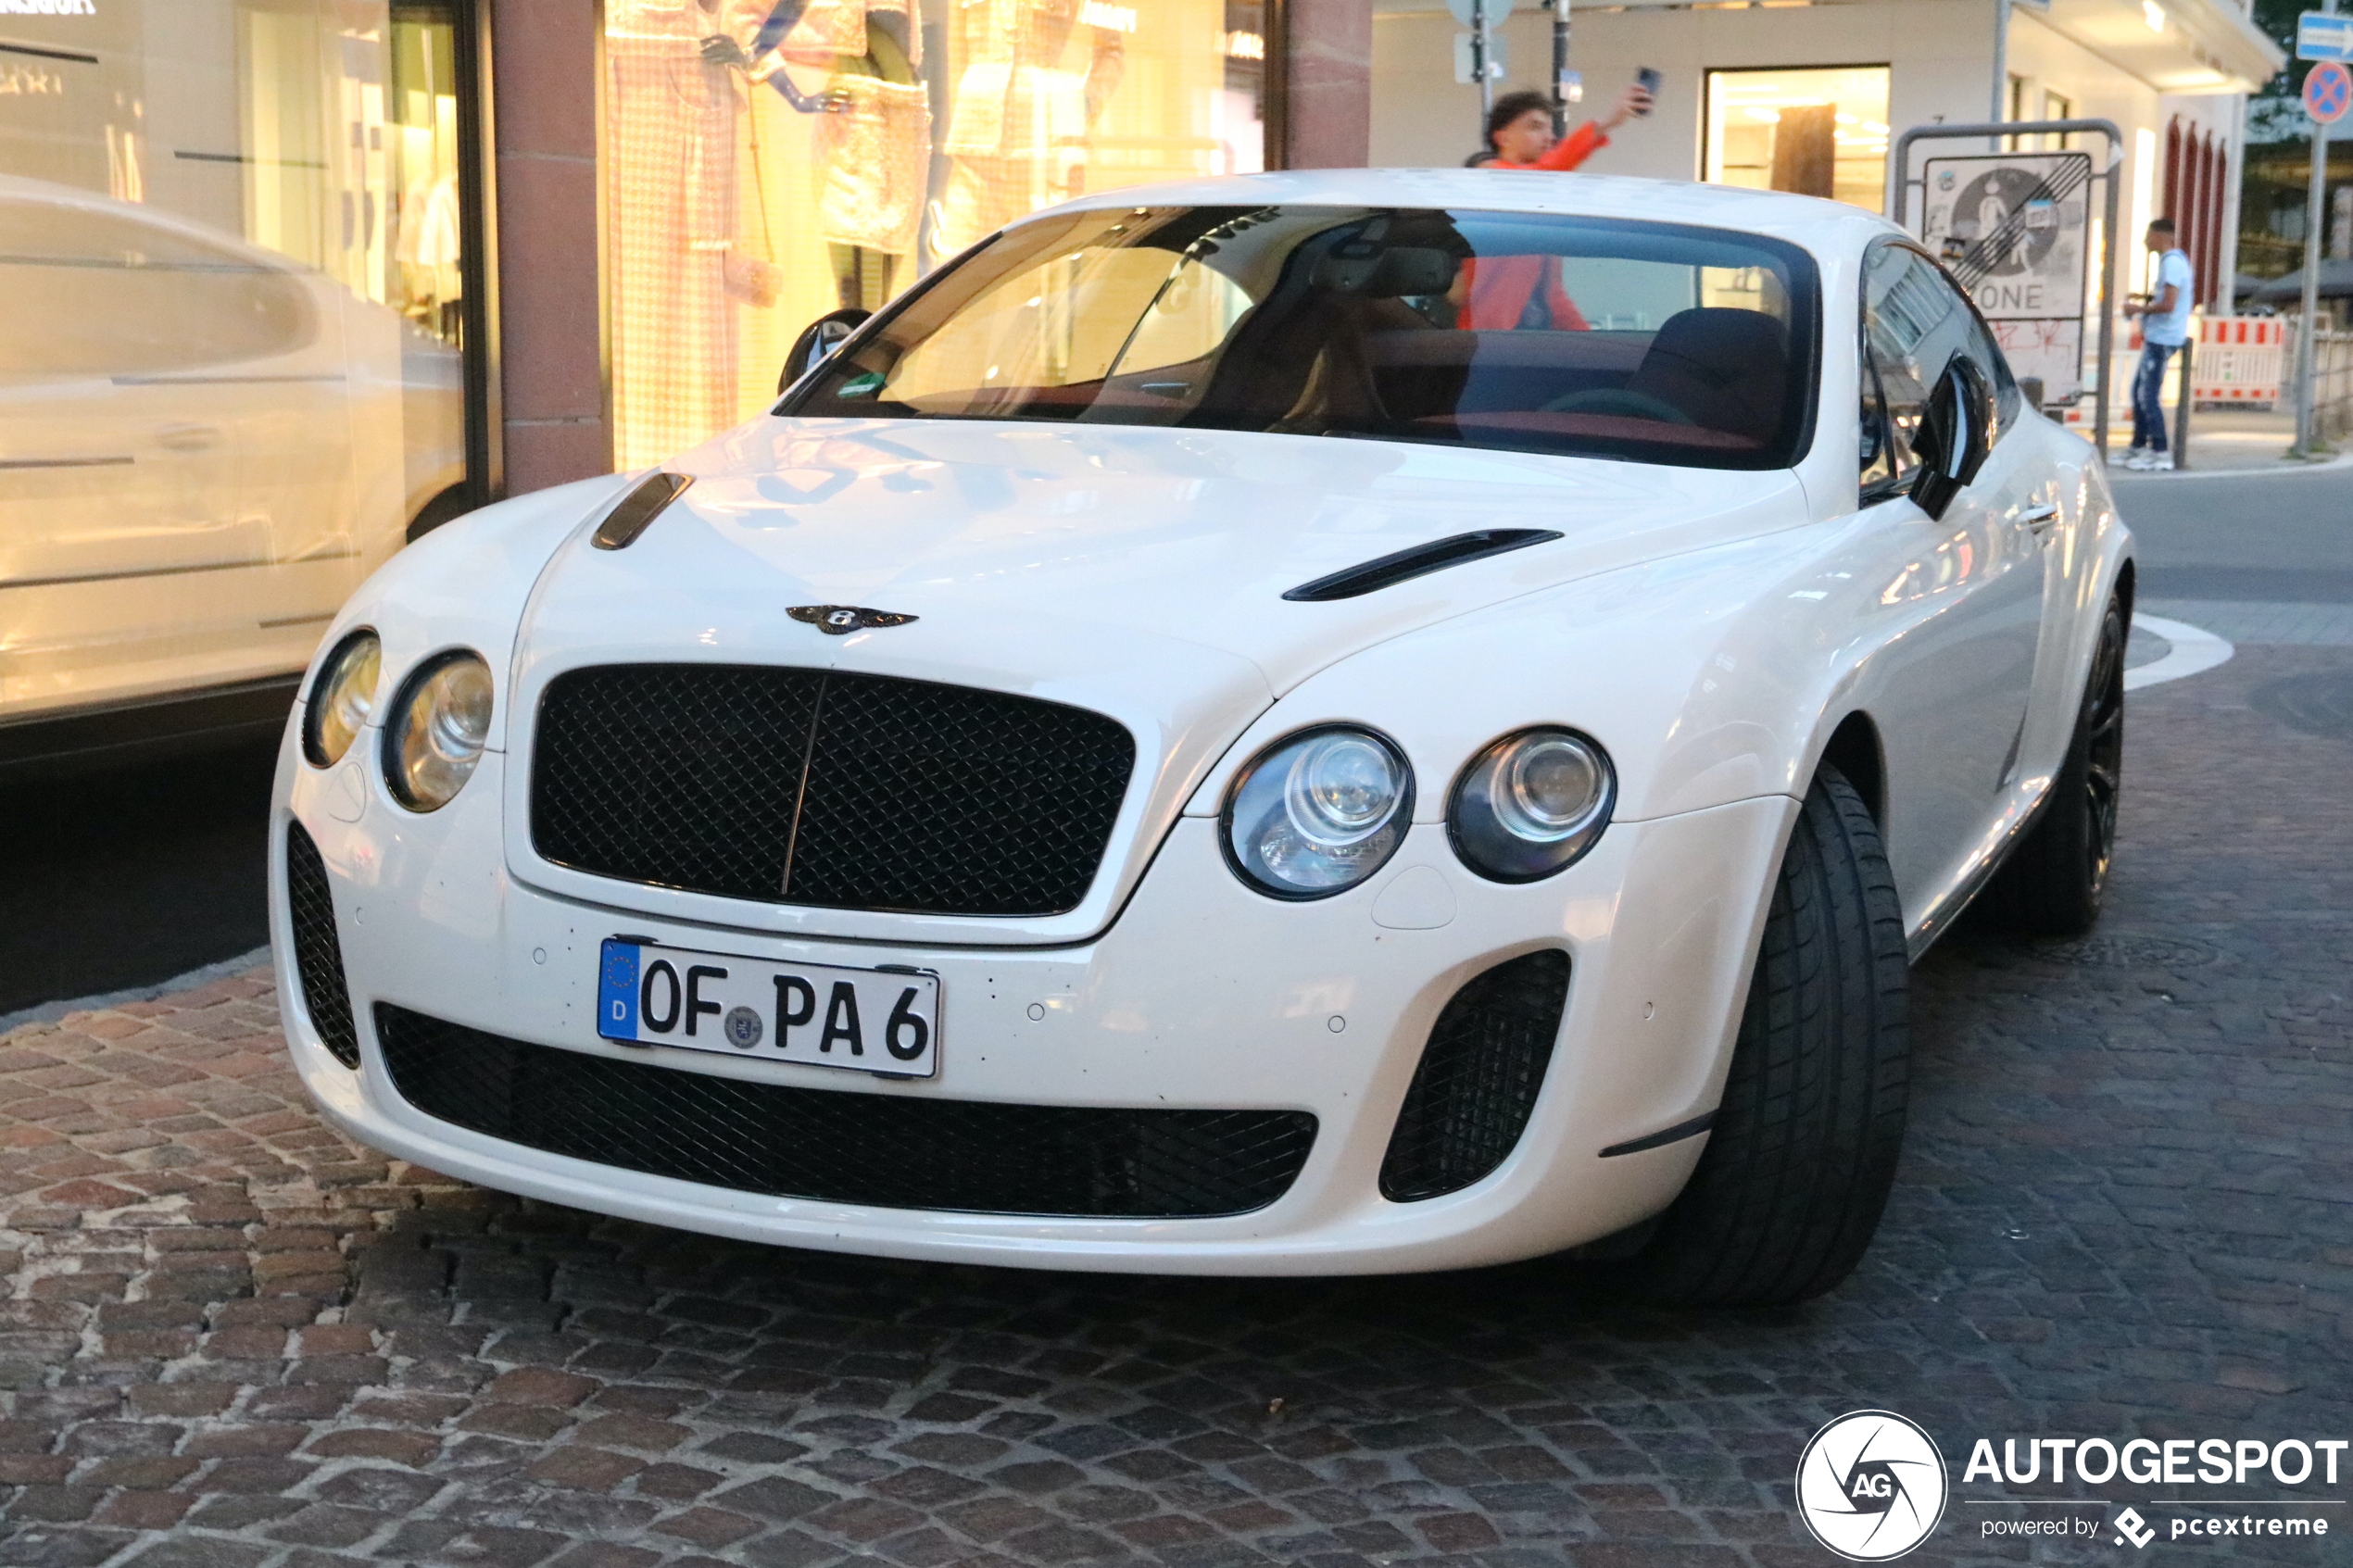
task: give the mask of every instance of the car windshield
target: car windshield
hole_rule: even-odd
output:
[[[779,403],[778,413],[1168,426],[1414,441],[1711,468],[1769,469],[1793,464],[1807,434],[1817,346],[1815,271],[1797,246],[1745,233],[1647,222],[1475,210],[1151,207],[1073,213],[1013,227],[927,282]]]

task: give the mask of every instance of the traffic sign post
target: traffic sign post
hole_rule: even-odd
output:
[[[2353,19],[2334,15],[2335,0],[2328,0],[2327,11],[2305,14],[2298,26],[2298,57],[2317,60],[2306,77],[2301,98],[2311,125],[2301,311],[2298,331],[2296,434],[2291,456],[2314,458],[2325,455],[2318,433],[2314,400],[2314,359],[2316,355],[2321,220],[2325,202],[2327,147],[2331,126],[2353,107],[2353,77],[2341,56],[2314,54],[2307,50],[2346,48],[2353,52]]]
[[[1448,0],[1448,8],[1461,25],[1468,30],[1467,35],[1457,39],[1458,67],[1466,54],[1469,73],[1478,85],[1480,96],[1480,135],[1483,142],[1486,132],[1486,120],[1492,107],[1494,80],[1503,74],[1500,44],[1493,29],[1509,16],[1517,0]]]

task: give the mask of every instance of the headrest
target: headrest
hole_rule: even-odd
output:
[[[1768,442],[1779,433],[1788,396],[1787,329],[1779,319],[1760,311],[1731,307],[1695,307],[1674,314],[1656,332],[1640,367],[1627,383],[1629,389],[1661,398],[1687,413],[1701,426]]]

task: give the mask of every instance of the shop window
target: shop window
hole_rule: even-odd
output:
[[[815,317],[844,307],[879,307],[942,260],[1032,211],[1093,190],[1262,169],[1266,7],[1249,0],[606,0],[608,256],[615,461],[623,469],[656,462],[763,410],[792,342]],[[1114,285],[1109,277],[1068,282],[1068,290]]]
[[[7,41],[32,70],[0,98],[0,287],[10,305],[0,365],[0,721],[294,676],[350,591],[427,521],[479,495],[470,473],[464,285],[468,226],[459,193],[459,15],[457,0],[221,0],[203,6],[102,6],[7,17]]]
[[[1889,84],[1888,68],[1868,67],[1708,71],[1704,177],[1710,182],[1833,198],[1878,211],[1883,207]]]

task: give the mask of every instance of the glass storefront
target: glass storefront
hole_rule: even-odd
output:
[[[1877,212],[1883,208],[1890,71],[1882,66],[1707,71],[1705,179],[1711,182],[1839,199]]]
[[[470,499],[465,363],[468,224],[460,190],[459,5],[366,0],[94,0],[0,18],[0,722],[283,676],[301,669],[325,623],[363,577],[408,539]]]
[[[877,307],[935,265],[1022,215],[1088,191],[1264,168],[1264,5],[1252,0],[605,0],[607,242],[615,463],[625,470],[656,462],[764,409],[794,338],[815,318],[843,307]]]

